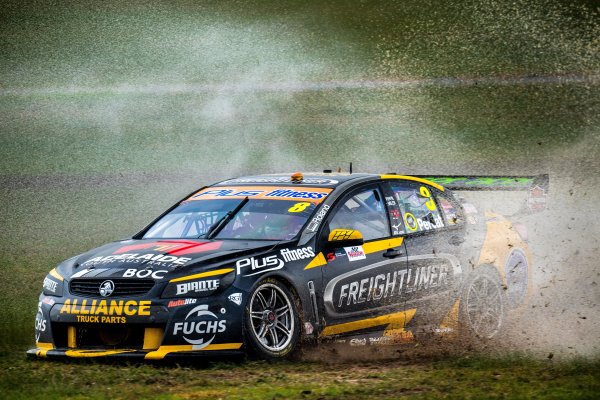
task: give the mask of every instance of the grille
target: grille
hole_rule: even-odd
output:
[[[114,284],[114,291],[109,297],[115,297],[141,295],[148,293],[153,287],[155,282],[151,279],[110,279]],[[70,281],[70,293],[85,297],[101,297],[99,290],[100,284],[108,279],[106,278],[97,278],[93,279],[77,278]]]

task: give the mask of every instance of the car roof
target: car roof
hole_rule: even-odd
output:
[[[262,175],[255,175],[229,179],[215,184],[212,186],[231,186],[264,185],[284,185],[320,187],[334,188],[346,182],[357,180],[364,181],[384,179],[397,179],[415,181],[429,185],[443,191],[444,189],[442,186],[433,182],[422,178],[395,174],[340,173],[335,172],[329,173],[297,173],[266,174]],[[302,174],[302,180],[293,180],[291,176],[296,176]]]

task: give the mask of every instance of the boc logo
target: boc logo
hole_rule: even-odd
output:
[[[208,305],[199,305],[191,310],[185,317],[185,322],[178,322],[174,324],[173,335],[177,336],[181,335],[186,342],[192,344],[194,350],[198,350],[207,346],[213,341],[217,334],[226,331],[226,320],[220,320],[218,316],[208,310]]]

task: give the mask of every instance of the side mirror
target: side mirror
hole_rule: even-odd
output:
[[[363,236],[360,231],[347,229],[335,229],[331,231],[328,237],[327,244],[329,247],[336,248],[356,246],[361,246],[364,242]]]

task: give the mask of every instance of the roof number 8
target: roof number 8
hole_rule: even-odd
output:
[[[311,205],[311,203],[307,202],[302,202],[294,204],[290,209],[289,207],[288,212],[295,213],[304,211],[307,207]]]

